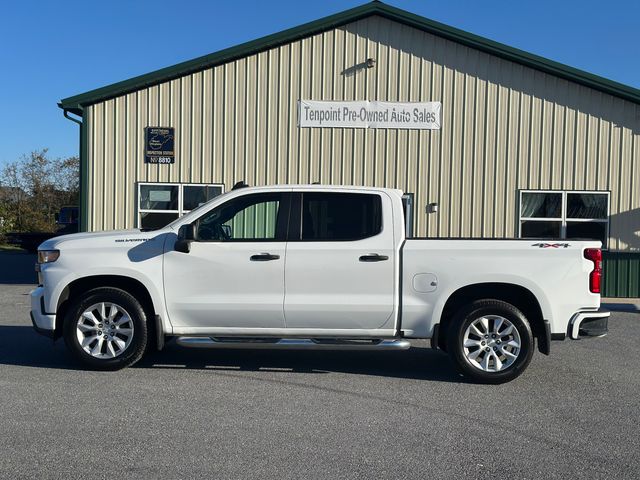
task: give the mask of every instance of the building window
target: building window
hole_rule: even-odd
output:
[[[181,216],[224,192],[224,186],[217,184],[189,184],[167,183],[138,183],[138,227],[145,230],[152,230],[161,228]]]
[[[405,225],[405,234],[406,238],[413,238],[413,225],[414,215],[413,211],[414,197],[414,193],[405,193],[402,197],[403,209],[404,213]]]
[[[577,191],[557,191],[525,190],[520,192],[519,237],[525,238],[595,239],[600,240],[606,249],[607,244],[609,225],[608,213],[609,209],[609,192]]]

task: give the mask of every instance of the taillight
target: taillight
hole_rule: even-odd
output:
[[[594,265],[594,269],[591,271],[589,279],[589,288],[592,293],[601,293],[602,267],[602,253],[600,249],[593,248],[589,248],[584,250],[584,257],[587,259],[592,261]]]

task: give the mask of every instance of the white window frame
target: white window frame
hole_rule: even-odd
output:
[[[141,228],[141,214],[146,213],[177,213],[179,218],[192,210],[183,209],[183,191],[185,186],[216,187],[221,187],[221,194],[225,194],[225,188],[224,184],[218,183],[190,183],[168,182],[137,182],[136,213],[136,228]],[[173,210],[145,209],[140,209],[141,189],[142,186],[178,186],[178,210]]]
[[[602,223],[606,224],[605,233],[605,242],[601,248],[608,249],[609,232],[610,224],[610,191],[576,190],[545,190],[527,189],[519,191],[519,206],[518,237],[522,239],[522,225],[523,221],[556,222],[561,222],[560,235],[560,239],[566,239],[567,222],[589,222]],[[606,195],[607,202],[606,206],[607,212],[607,219],[591,218],[588,219],[567,217],[567,200],[568,194],[581,194]],[[561,217],[522,217],[522,199],[524,193],[549,193],[562,195],[561,210]]]

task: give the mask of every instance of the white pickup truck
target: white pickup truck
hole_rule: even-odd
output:
[[[96,369],[119,369],[136,363],[148,348],[162,349],[166,339],[174,336],[179,345],[201,348],[254,348],[386,350],[410,348],[409,339],[431,339],[432,347],[447,351],[462,373],[480,382],[497,383],[508,381],[522,373],[532,358],[535,342],[540,353],[549,354],[551,340],[605,335],[609,313],[600,310],[601,254],[599,241],[422,239],[406,237],[404,199],[400,190],[376,188],[310,185],[237,188],[201,206],[160,230],[81,233],[53,238],[40,245],[38,255],[39,285],[31,294],[33,324],[37,331],[53,338],[63,337],[69,349],[83,364]]]

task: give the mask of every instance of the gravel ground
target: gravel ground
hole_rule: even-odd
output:
[[[426,342],[416,342],[408,352],[330,352],[192,351],[171,344],[125,371],[101,373],[78,370],[61,341],[55,344],[33,332],[28,318],[30,285],[0,284],[0,478],[15,478],[323,478],[638,478],[640,474],[639,438],[640,374],[636,345],[640,334],[640,314],[615,312],[610,321],[610,334],[602,339],[554,342],[550,358],[537,353],[525,375],[508,384],[496,386],[472,385],[456,374],[446,355],[430,350]]]

